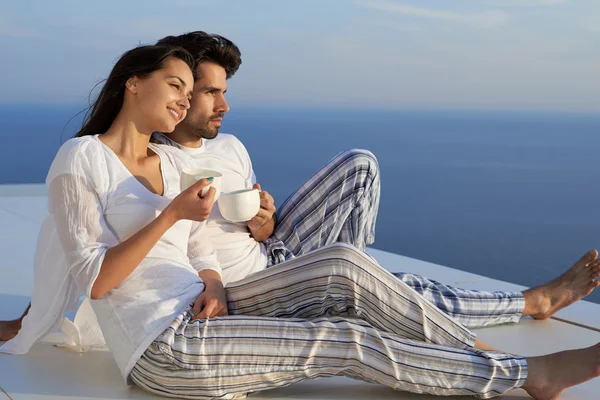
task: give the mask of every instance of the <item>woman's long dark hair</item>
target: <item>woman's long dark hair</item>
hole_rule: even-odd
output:
[[[194,60],[188,51],[180,47],[161,45],[150,45],[135,48],[124,53],[114,66],[98,96],[88,109],[82,124],[82,128],[77,133],[75,137],[98,134],[106,132],[114,121],[123,104],[126,82],[133,76],[144,78],[163,67],[166,59],[172,57],[182,60],[194,71]]]

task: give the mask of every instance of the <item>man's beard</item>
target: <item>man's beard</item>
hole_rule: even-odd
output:
[[[207,139],[211,139],[215,138],[218,134],[218,132],[219,128],[217,127],[211,129],[209,126],[210,122],[215,119],[223,118],[223,114],[218,114],[210,117],[203,128],[196,129],[194,132],[197,137],[200,138]]]
[[[196,137],[204,139],[214,139],[218,134],[218,128],[209,129],[207,125],[206,127],[194,130],[194,133]]]

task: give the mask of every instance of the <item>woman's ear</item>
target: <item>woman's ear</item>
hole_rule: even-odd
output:
[[[134,94],[137,94],[138,88],[138,80],[137,76],[132,76],[127,80],[126,85],[125,84],[127,90],[128,90]]]

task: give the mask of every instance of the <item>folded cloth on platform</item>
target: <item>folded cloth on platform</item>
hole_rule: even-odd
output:
[[[79,352],[84,352],[92,350],[103,350],[107,349],[106,343],[89,298],[87,296],[78,309],[73,322],[67,318],[63,318],[59,332],[48,335],[45,339],[54,343],[56,346]]]

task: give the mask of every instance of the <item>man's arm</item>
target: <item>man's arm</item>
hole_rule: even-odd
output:
[[[272,235],[276,225],[276,215],[274,212],[271,219],[266,222],[262,227],[254,231],[250,228],[251,235],[255,240],[261,242],[266,240]]]
[[[273,197],[267,191],[260,191],[260,208],[257,215],[247,222],[247,225],[253,238],[259,242],[264,241],[272,235],[276,225],[276,216],[275,212],[276,210]],[[261,190],[261,186],[258,184],[254,184],[253,188]]]

